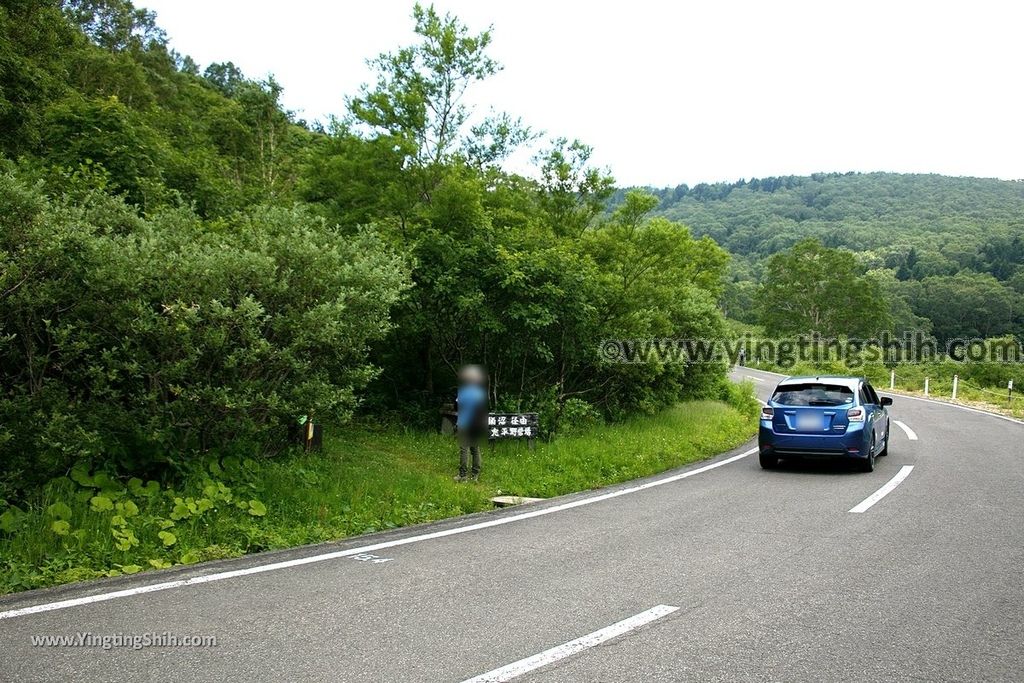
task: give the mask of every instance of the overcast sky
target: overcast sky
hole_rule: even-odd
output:
[[[620,184],[658,186],[823,171],[875,171],[922,172],[1024,179],[1023,4],[1018,2],[792,1],[562,2],[555,0],[449,0],[435,3],[438,10],[455,13],[476,30],[494,25],[492,55],[505,66],[502,73],[477,89],[473,101],[518,115],[533,127],[554,136],[577,137],[595,147],[595,161],[610,168]],[[412,42],[411,0],[292,0],[285,2],[246,0],[136,0],[156,12],[174,47],[205,65],[215,61],[233,61],[252,78],[272,73],[285,88],[284,103],[309,121],[344,112],[344,98],[370,77],[364,59]]]

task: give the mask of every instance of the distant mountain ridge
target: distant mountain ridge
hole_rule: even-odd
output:
[[[845,247],[860,253],[869,267],[901,270],[902,279],[919,279],[932,275],[951,275],[963,269],[989,273],[1006,282],[1024,276],[1024,182],[923,174],[870,173],[822,173],[809,176],[786,176],[650,190],[662,200],[657,213],[688,225],[697,235],[708,235],[742,260],[754,261],[788,248],[803,238],[816,237],[828,246]]]
[[[768,256],[787,250],[802,239],[815,238],[827,246],[854,250],[865,271],[871,271],[881,282],[894,307],[898,329],[919,328],[925,319],[934,323],[935,332],[944,338],[953,335],[1024,333],[1024,182],[926,174],[865,173],[822,173],[809,176],[783,176],[728,183],[681,185],[674,188],[648,189],[661,199],[657,214],[687,224],[696,235],[708,235],[734,255],[723,305],[730,316],[748,323],[758,320],[752,297]],[[611,202],[619,201],[628,190],[619,190]]]

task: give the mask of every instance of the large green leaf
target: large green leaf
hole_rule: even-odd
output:
[[[63,520],[68,520],[72,515],[72,510],[68,505],[62,502],[58,502],[51,505],[47,508],[47,514],[54,519]]]

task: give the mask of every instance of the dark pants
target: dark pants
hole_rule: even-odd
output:
[[[458,440],[460,448],[460,467],[459,472],[460,476],[466,476],[468,467],[470,455],[472,455],[472,475],[479,475],[481,468],[480,437],[472,433],[460,432],[458,436]]]

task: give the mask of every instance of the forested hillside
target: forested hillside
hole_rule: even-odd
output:
[[[209,65],[202,75],[193,60],[170,51],[153,15],[126,2],[85,0],[63,3],[34,0],[16,0],[4,4],[0,17],[0,78],[0,148],[9,159],[21,159],[21,172],[43,180],[53,194],[73,188],[100,187],[145,212],[167,205],[192,207],[200,218],[223,216],[252,203],[287,202],[294,196],[300,163],[314,136],[277,104],[281,88],[271,80],[248,80],[230,63]]]
[[[932,327],[939,338],[1024,333],[1024,182],[883,173],[859,174],[848,173],[768,178],[727,184],[686,186],[652,191],[660,198],[659,215],[687,224],[696,234],[709,236],[733,254],[733,273],[724,302],[731,316],[751,323],[758,319],[752,295],[762,275],[766,257],[788,249],[804,238],[815,238],[828,247],[842,247],[856,252],[863,269],[872,272],[894,303],[894,317],[897,328]]]

